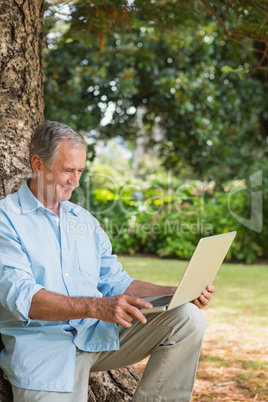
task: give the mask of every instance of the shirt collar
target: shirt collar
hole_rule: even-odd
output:
[[[20,205],[23,213],[25,213],[25,214],[34,212],[37,208],[47,209],[33,194],[29,188],[27,182],[27,180],[25,180],[20,187],[18,191],[18,196],[20,201]],[[65,213],[70,212],[77,216],[77,214],[81,209],[81,207],[75,205],[68,201],[64,201],[60,203],[60,206]]]
[[[62,201],[60,205],[63,211],[73,213],[76,217],[82,208],[80,206],[70,203],[72,202],[66,201]]]
[[[44,208],[43,204],[35,197],[29,188],[27,182],[27,180],[25,180],[20,187],[18,191],[18,195],[20,203],[21,208],[23,213],[29,213],[33,212],[38,208],[42,207]]]

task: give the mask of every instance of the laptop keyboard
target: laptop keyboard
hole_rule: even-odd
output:
[[[173,296],[171,295],[167,296],[164,296],[154,300],[150,302],[154,307],[163,306],[164,306],[170,303],[171,300]]]

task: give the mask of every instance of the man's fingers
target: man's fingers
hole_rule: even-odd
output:
[[[212,285],[208,285],[206,289],[207,289],[208,292],[213,293],[216,291],[215,287]]]
[[[128,310],[128,311],[131,315],[137,319],[142,323],[145,324],[147,322],[146,318],[137,307],[131,306],[130,306]]]
[[[212,296],[210,292],[206,291],[203,291],[201,295],[200,296],[201,303],[202,302],[206,303],[204,302],[209,301],[211,300],[211,296]]]
[[[128,296],[128,300],[127,298],[128,303],[138,308],[139,309],[144,308],[149,309],[153,307],[153,305],[149,302],[143,299],[138,297]]]
[[[131,322],[133,319],[133,317],[137,318],[141,323],[145,324],[147,321],[145,317],[140,310],[142,308],[152,308],[152,304],[147,301],[140,298],[127,295],[120,295],[117,302],[117,312],[116,316],[117,322],[125,326],[126,322],[128,323],[127,327],[131,327]]]
[[[202,294],[198,299],[203,306],[206,306],[209,302],[211,298],[211,296],[207,296]]]
[[[117,324],[119,324],[125,327],[126,328],[130,328],[132,325],[132,323],[125,320],[121,318],[120,320],[119,318]]]
[[[131,323],[134,317],[144,324],[147,322],[145,316],[141,313],[140,308],[152,308],[151,303],[138,297],[134,297],[126,294],[121,295],[98,299],[95,301],[96,305],[96,314],[94,318],[99,319],[103,321],[110,322],[123,325],[127,328],[131,327]]]
[[[215,291],[215,287],[212,285],[208,285],[205,291],[203,291],[199,298],[199,301],[203,304],[201,305],[205,306],[211,301],[212,295]]]
[[[200,309],[201,309],[205,306],[203,305],[202,304],[199,300],[200,299],[196,299],[192,302]]]
[[[130,296],[126,296],[127,306],[127,312],[132,316],[138,319],[141,323],[145,324],[147,321],[145,316],[141,313],[140,308],[144,308],[148,309],[153,307],[151,303],[141,298],[137,297]]]
[[[211,300],[212,296],[212,295],[215,291],[215,287],[212,285],[208,285],[206,289],[206,290],[203,291],[199,298],[194,300],[193,303],[200,309],[201,309],[207,306]]]

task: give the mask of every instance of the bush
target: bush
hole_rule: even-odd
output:
[[[190,259],[199,238],[236,230],[237,235],[226,259],[234,259],[249,263],[253,262],[258,256],[267,257],[266,240],[268,235],[266,226],[261,227],[263,217],[260,203],[261,198],[268,200],[267,188],[268,166],[259,171],[257,165],[249,179],[249,184],[245,181],[237,181],[225,183],[221,191],[215,191],[215,182],[202,182],[195,180],[183,181],[166,173],[161,173],[149,176],[144,180],[132,176],[129,172],[119,173],[104,165],[95,164],[93,169],[85,175],[82,181],[80,190],[76,195],[76,201],[91,211],[96,217],[110,237],[115,253],[125,254],[146,253],[155,254],[161,257],[176,257],[184,259]],[[259,204],[251,210],[252,201],[257,200]],[[267,202],[264,202],[264,216],[267,216]],[[259,193],[256,199],[256,188]]]

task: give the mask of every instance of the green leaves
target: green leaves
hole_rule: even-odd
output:
[[[249,166],[257,159],[267,159],[266,139],[268,134],[266,129],[268,94],[268,84],[264,76],[258,75],[245,78],[246,74],[253,69],[258,61],[252,47],[243,47],[226,39],[225,33],[214,18],[202,8],[185,1],[180,2],[168,1],[157,3],[148,1],[120,2],[93,2],[79,0],[70,4],[68,20],[70,31],[47,38],[50,48],[46,50],[45,88],[46,118],[65,122],[79,131],[105,139],[120,135],[125,139],[135,142],[138,137],[143,137],[144,150],[158,149],[158,156],[166,167],[179,173],[184,166],[191,167],[191,175],[196,178],[216,181],[218,189],[227,180],[237,177],[246,177]],[[249,17],[247,2],[239,1],[231,5],[216,1],[212,3],[223,20],[228,22],[228,29],[238,29],[245,19],[251,18],[256,20],[259,11],[254,8],[253,16]],[[100,47],[98,37],[99,30],[104,35],[105,41]],[[129,14],[130,22],[124,23],[125,13]],[[57,23],[57,33],[61,32]],[[73,39],[69,44],[66,38]],[[89,25],[93,14],[91,28]]]
[[[226,74],[232,73],[237,74],[237,76],[241,79],[245,78],[244,74],[245,74],[249,72],[249,68],[237,68],[235,69],[229,66],[225,65],[226,66],[221,67],[221,71]]]
[[[215,182],[204,182],[193,180],[182,180],[168,172],[158,172],[143,179],[135,177],[130,170],[126,168],[120,172],[113,169],[108,165],[94,163],[84,178],[78,194],[90,195],[90,204],[85,196],[83,206],[89,209],[97,218],[111,239],[115,253],[133,253],[144,252],[164,257],[178,257],[182,259],[190,258],[198,241],[202,237],[237,230],[237,235],[228,257],[249,263],[253,262],[257,256],[267,256],[267,242],[268,230],[265,224],[265,216],[267,216],[268,192],[266,171],[263,171],[263,183],[258,191],[262,191],[264,209],[263,214],[259,217],[263,222],[263,229],[260,233],[238,221],[237,216],[247,220],[251,218],[251,211],[255,188],[251,188],[241,181],[232,181],[224,183],[224,189],[220,191],[215,188]]]

